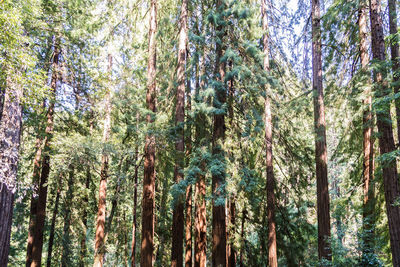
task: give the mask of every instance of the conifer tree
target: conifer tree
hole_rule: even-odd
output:
[[[332,256],[329,241],[330,236],[331,238],[330,219],[330,208],[328,184],[327,169],[327,156],[326,133],[326,127],[324,105],[323,83],[322,68],[322,53],[320,15],[320,0],[311,0],[312,6],[312,55],[313,83],[315,138],[315,156],[316,168],[317,190],[318,241],[318,255],[321,261],[324,259],[330,261]]]
[[[380,153],[382,156],[382,172],[385,195],[386,209],[388,221],[393,266],[400,266],[400,230],[398,226],[400,223],[400,206],[396,204],[400,196],[400,186],[399,184],[396,160],[394,160],[389,156],[395,149],[390,110],[387,103],[381,103],[376,111],[377,123],[379,135],[379,141]],[[381,63],[385,60],[385,44],[384,39],[383,24],[381,16],[381,0],[370,0],[369,4],[370,8],[371,35],[372,37],[372,50],[373,58],[376,62]],[[380,67],[374,70],[374,83],[375,97],[379,99],[388,95],[390,90],[385,80],[387,73],[384,67]]]

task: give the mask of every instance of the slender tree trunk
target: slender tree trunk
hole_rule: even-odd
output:
[[[85,258],[87,249],[86,244],[87,223],[89,198],[89,195],[91,177],[90,166],[87,166],[86,175],[86,181],[85,185],[86,191],[83,200],[83,213],[82,218],[83,228],[83,232],[81,237],[80,246],[79,267],[84,267],[85,265]]]
[[[212,152],[213,158],[219,162],[219,171],[212,173],[212,189],[213,195],[212,216],[212,265],[216,267],[226,266],[226,225],[225,204],[226,200],[225,191],[226,166],[225,159],[225,152],[223,149],[223,144],[225,137],[225,114],[218,113],[214,115],[213,135],[212,144]],[[221,61],[223,53],[223,38],[225,34],[222,21],[218,21],[216,28],[217,37],[219,40],[216,44],[215,76],[217,83],[215,87],[215,95],[213,103],[214,108],[218,109],[222,109],[226,101],[225,74],[225,62]],[[217,11],[221,13],[225,6],[223,0],[217,0]]]
[[[395,204],[400,197],[400,191],[396,160],[390,159],[382,163],[383,177],[386,207],[388,219],[389,231],[393,266],[400,266],[400,206]],[[372,45],[373,59],[381,62],[385,61],[385,46],[382,19],[380,15],[381,11],[381,0],[370,0],[370,17],[371,23]],[[390,106],[385,103],[379,107],[379,112],[376,113],[379,136],[379,144],[381,156],[392,152],[396,149],[394,142],[392,125],[391,121]],[[375,91],[376,98],[385,97],[391,92],[385,80],[387,74],[383,68],[374,71]]]
[[[49,105],[47,113],[47,125],[45,131],[44,145],[43,152],[44,155],[42,163],[39,187],[39,194],[38,198],[34,233],[34,237],[32,243],[32,260],[31,267],[37,267],[41,266],[41,262],[43,245],[43,234],[46,215],[47,192],[48,186],[47,184],[50,171],[50,156],[51,148],[50,148],[53,135],[54,121],[54,112],[56,97],[56,90],[59,77],[59,59],[60,53],[59,40],[56,40],[54,47],[53,61],[52,66],[51,91],[52,95],[49,100]]]
[[[73,192],[74,172],[74,168],[71,164],[69,167],[69,174],[68,187],[66,195],[65,207],[64,220],[63,234],[62,243],[63,248],[61,261],[61,265],[62,267],[66,267],[71,266],[71,261],[70,240],[70,236],[71,214],[71,208],[73,197]]]
[[[275,183],[276,183],[273,170],[272,137],[272,130],[273,126],[270,99],[270,87],[266,84],[266,92],[264,108],[265,118],[265,136],[266,154],[265,154],[267,178],[266,179],[267,201],[268,236],[268,263],[270,267],[277,267],[277,255],[276,232],[275,209]],[[270,71],[269,60],[269,41],[267,9],[265,0],[262,0],[262,16],[264,36],[263,38],[264,54],[264,71],[269,72]]]
[[[55,233],[55,227],[57,215],[58,215],[59,201],[61,193],[61,188],[62,174],[60,174],[59,181],[58,180],[57,190],[54,207],[51,222],[49,237],[48,246],[47,266],[47,267],[51,267],[52,254],[54,241]]]
[[[399,93],[400,89],[400,85],[396,83],[400,82],[400,64],[399,43],[400,39],[398,37],[392,39],[390,43],[391,55],[393,75],[393,83],[395,83],[393,87],[395,94]],[[389,16],[389,23],[390,35],[394,35],[398,33],[397,24],[397,19],[396,0],[388,0]],[[395,107],[396,113],[398,142],[400,143],[400,98],[395,99]]]
[[[203,158],[200,163],[200,167],[201,171],[198,175],[195,187],[195,243],[194,252],[195,258],[194,267],[205,267],[207,258],[206,252],[207,248],[207,215],[205,198],[206,192],[206,184],[205,175],[207,166],[206,162]],[[201,150],[206,149],[208,144],[207,132],[208,126],[206,116],[204,112],[200,111],[195,115],[195,131],[196,135],[195,138]],[[206,100],[200,96],[200,90],[205,90],[205,77],[204,79],[206,64],[205,66],[206,55],[205,50],[203,47],[202,55],[202,59],[199,67],[200,71],[199,76],[196,83],[195,100],[198,104]]]
[[[33,190],[31,198],[30,207],[30,212],[28,232],[27,249],[26,262],[26,266],[29,267],[32,261],[32,250],[34,235],[36,219],[37,206],[38,198],[38,185],[40,178],[40,173],[42,153],[42,147],[43,139],[39,133],[37,138],[35,148],[36,146],[36,152],[33,164],[34,166],[32,182]],[[39,131],[40,133],[40,126]]]
[[[312,4],[312,35],[313,39],[312,44],[312,51],[313,59],[312,63],[313,69],[314,112],[315,134],[315,155],[316,167],[317,189],[317,206],[318,228],[318,255],[320,260],[324,259],[330,261],[331,261],[331,252],[329,238],[331,237],[330,220],[330,209],[328,183],[327,170],[327,157],[326,134],[326,129],[324,105],[323,87],[322,78],[322,62],[321,39],[320,12],[320,0],[311,0]]]
[[[109,157],[108,152],[104,149],[102,153],[102,160],[100,176],[99,196],[98,209],[96,224],[95,247],[95,252],[94,267],[99,267],[103,266],[103,263],[105,251],[105,230],[106,208],[106,201],[107,183],[109,163]],[[111,90],[112,89],[108,88],[106,93],[104,111],[105,109],[105,116],[103,132],[103,143],[105,144],[109,141],[111,129]],[[112,73],[112,55],[108,54],[108,59],[109,63],[108,70],[110,77]]]
[[[185,252],[185,267],[192,267],[192,207],[192,185],[193,184],[189,183],[186,190],[186,201],[185,205],[186,209],[185,224],[186,225],[185,230],[185,247],[186,245]],[[191,122],[187,123],[186,140],[186,166],[189,166],[190,158],[192,150],[192,133]],[[186,108],[187,112],[191,112],[191,85],[190,81],[191,77],[188,73],[186,80],[187,82],[186,90],[187,100]],[[189,57],[188,48],[187,50],[187,62]]]
[[[145,155],[144,167],[143,188],[142,215],[142,230],[141,253],[141,267],[151,267],[153,260],[154,244],[155,196],[155,137],[152,133],[147,133],[145,143],[144,155]],[[146,99],[147,109],[153,114],[147,114],[146,119],[148,125],[151,125],[154,121],[153,115],[156,111],[156,44],[157,18],[157,0],[151,0],[150,16],[149,21],[149,52],[147,76],[147,92]]]
[[[139,165],[138,160],[138,148],[136,145],[135,154],[135,161],[134,182],[134,190],[133,203],[134,201],[133,210],[133,218],[132,235],[131,256],[131,266],[134,267],[136,266],[136,235],[137,215],[137,194],[138,174]],[[137,115],[137,124],[136,129],[138,129],[139,117],[139,112]]]
[[[183,172],[184,164],[184,140],[185,104],[185,70],[187,49],[187,0],[182,0],[182,6],[181,8],[180,23],[178,57],[177,80],[178,86],[176,94],[176,100],[175,121],[177,137],[176,135],[175,154],[175,183],[178,185],[184,178]],[[175,267],[183,265],[183,243],[184,221],[184,194],[176,196],[173,213],[172,238],[172,245],[171,266]]]
[[[6,85],[6,89],[4,97],[4,103],[2,111],[2,116],[0,124],[0,181],[0,262],[0,266],[7,266],[10,242],[14,197],[16,186],[17,171],[19,158],[19,154],[20,138],[22,126],[22,114],[21,99],[23,95],[23,87],[11,80],[11,78],[7,77]],[[18,75],[18,72],[13,74]]]
[[[363,208],[363,259],[365,259],[364,264],[367,264],[370,255],[374,253],[374,232],[373,230],[375,222],[374,217],[374,208],[375,204],[374,189],[372,183],[374,176],[373,160],[374,154],[373,144],[374,144],[372,136],[373,128],[372,101],[371,91],[368,89],[366,92],[366,97],[363,102],[365,109],[363,113],[363,191],[364,195]],[[359,26],[360,48],[361,67],[367,83],[370,84],[370,74],[368,71],[369,60],[368,49],[368,42],[367,38],[368,34],[367,22],[368,18],[367,9],[367,2],[361,2],[359,8],[359,20],[358,22]]]

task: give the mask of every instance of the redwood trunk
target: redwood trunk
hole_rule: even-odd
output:
[[[265,103],[264,104],[265,127],[266,163],[266,172],[267,208],[268,230],[268,265],[271,267],[277,267],[278,260],[277,259],[276,227],[275,214],[275,182],[276,184],[273,170],[272,137],[272,130],[273,126],[270,99],[270,88],[267,84],[266,89]],[[269,60],[269,42],[267,10],[265,0],[262,0],[262,16],[264,36],[263,38],[264,60],[264,69],[267,73],[270,71]]]
[[[327,170],[327,157],[326,134],[326,128],[324,106],[324,100],[322,74],[322,62],[321,39],[320,12],[320,0],[312,0],[312,6],[312,59],[313,76],[314,108],[315,138],[315,154],[316,168],[317,190],[317,206],[318,228],[318,255],[320,260],[324,259],[330,261],[331,261],[331,251],[329,239],[331,237],[330,220],[330,209],[328,183]]]
[[[185,230],[185,267],[192,267],[192,208],[192,185],[193,184],[189,183],[186,190],[186,201],[185,205],[186,209],[185,224],[186,225]],[[187,123],[186,140],[186,166],[188,166],[190,161],[191,151],[192,147],[191,122]],[[187,79],[186,96],[187,94],[186,106],[187,112],[191,112],[191,92],[190,79],[190,75],[188,75]],[[187,60],[189,54],[187,52]]]
[[[155,195],[155,136],[151,133],[147,133],[146,136],[144,152],[145,159],[144,164],[143,191],[142,212],[142,230],[141,253],[141,267],[151,267],[153,259],[154,245]],[[151,4],[149,20],[149,52],[147,76],[147,89],[146,100],[147,108],[150,112],[146,117],[147,124],[150,126],[154,121],[153,115],[155,114],[156,110],[156,53],[157,9],[157,0],[151,0]]]
[[[368,88],[366,92],[366,97],[363,102],[364,103],[363,122],[363,192],[364,196],[363,205],[363,259],[365,259],[364,264],[366,264],[370,258],[370,255],[374,253],[374,233],[373,231],[375,222],[374,217],[374,208],[375,202],[373,181],[374,175],[373,157],[374,157],[373,141],[372,137],[373,129],[372,100],[371,92]],[[370,74],[368,71],[369,60],[368,49],[368,42],[367,37],[368,33],[367,24],[368,17],[367,12],[367,5],[361,2],[359,9],[359,25],[360,47],[361,68],[362,74],[365,78],[367,83],[370,84]]]
[[[205,179],[206,167],[206,163],[203,159],[200,163],[200,168],[201,170],[197,177],[197,180],[195,186],[195,235],[194,258],[194,267],[206,267],[207,232],[206,209],[205,197],[206,193],[206,183]],[[195,140],[197,140],[200,148],[202,149],[206,147],[208,142],[206,138],[207,134],[207,121],[205,117],[205,114],[201,112],[196,113],[195,120]],[[205,81],[203,77],[205,73],[205,54],[203,49],[203,54],[201,63],[199,67],[200,69],[200,74],[196,83],[195,100],[197,104],[204,100],[200,97],[200,90],[205,89]]]
[[[52,254],[54,241],[55,233],[55,227],[57,215],[58,215],[59,201],[61,193],[61,182],[62,178],[60,173],[60,179],[59,179],[57,191],[56,196],[55,203],[53,211],[50,229],[48,245],[48,246],[47,267],[51,267]]]
[[[384,189],[385,193],[386,211],[387,211],[392,258],[393,266],[400,266],[400,206],[394,204],[400,197],[400,192],[396,160],[390,159],[382,163]],[[373,58],[381,62],[385,61],[385,46],[382,20],[381,15],[381,0],[370,0],[370,17],[371,23],[372,45]],[[376,116],[379,135],[379,144],[381,156],[392,152],[396,149],[394,142],[392,125],[391,121],[390,106],[384,103],[384,106],[380,106]],[[391,92],[385,80],[386,76],[385,70],[375,70],[374,76],[375,86],[375,94],[377,98],[386,96]]]
[[[226,225],[225,204],[226,200],[225,191],[225,180],[226,172],[225,153],[223,149],[223,145],[225,137],[225,114],[219,111],[214,117],[212,148],[213,159],[218,161],[219,167],[217,172],[212,173],[212,190],[213,194],[212,215],[212,266],[218,267],[222,266],[226,266]],[[213,104],[214,108],[218,109],[222,109],[226,101],[225,74],[225,62],[221,61],[223,54],[223,38],[225,34],[223,28],[222,21],[217,22],[216,32],[219,39],[216,43],[215,77],[217,82],[215,86],[215,94]],[[217,3],[217,9],[220,13],[224,7],[224,1],[218,0]]]
[[[187,0],[182,0],[182,5],[181,9],[180,22],[178,57],[177,80],[178,86],[176,93],[176,99],[175,122],[177,137],[176,135],[175,154],[175,182],[178,187],[184,177],[183,173],[184,165],[184,131],[185,109],[184,107],[185,103],[185,74],[187,38]],[[183,243],[184,221],[184,195],[181,194],[176,196],[173,213],[172,237],[171,264],[172,267],[183,266]]]
[[[40,172],[42,153],[42,138],[39,134],[36,140],[36,152],[33,164],[34,166],[32,182],[33,190],[31,198],[30,207],[30,212],[28,232],[27,250],[26,261],[26,266],[29,267],[32,262],[32,251],[35,227],[36,219],[37,208],[38,198],[38,184],[40,180]],[[40,127],[39,130],[40,132]]]
[[[390,43],[391,55],[393,75],[393,82],[395,85],[393,86],[395,94],[399,93],[400,87],[399,83],[400,81],[400,73],[398,73],[400,70],[400,65],[399,42],[399,37],[392,39]],[[394,35],[398,33],[397,24],[397,19],[396,0],[388,0],[389,16],[389,23],[390,35]],[[396,113],[398,142],[400,143],[400,100],[398,97],[395,101],[395,107]]]
[[[50,148],[53,135],[54,121],[54,112],[56,96],[56,91],[59,74],[58,71],[60,50],[58,41],[57,40],[54,49],[51,84],[51,90],[52,96],[51,96],[47,114],[47,125],[45,131],[44,147],[43,149],[44,155],[41,168],[41,173],[39,187],[39,193],[37,205],[36,217],[34,233],[34,237],[32,243],[32,258],[31,267],[37,267],[41,266],[41,262],[43,245],[43,234],[46,215],[47,190],[48,188],[47,184],[50,171],[50,154],[51,150]]]
[[[134,267],[136,266],[136,238],[137,213],[137,193],[138,173],[139,166],[138,159],[138,147],[136,147],[135,154],[135,165],[134,180],[134,184],[133,209],[133,218],[132,235],[131,256],[131,266]],[[137,127],[136,127],[138,130],[139,114],[137,114],[137,115]]]
[[[98,210],[96,223],[95,246],[95,252],[94,267],[99,267],[103,266],[103,263],[105,251],[105,230],[106,208],[106,201],[107,183],[109,163],[109,156],[106,150],[103,150],[102,155],[102,161],[100,175],[99,197],[98,204]],[[111,91],[109,88],[106,93],[105,100],[105,116],[103,132],[103,143],[106,144],[110,138],[111,124]],[[108,54],[109,65],[108,70],[111,77],[112,71],[112,56]]]
[[[10,243],[14,196],[16,188],[17,169],[18,165],[19,155],[20,137],[22,125],[22,108],[20,102],[24,91],[20,85],[13,82],[7,77],[7,84],[4,99],[4,103],[2,112],[2,116],[0,124],[0,167],[0,238],[0,266],[7,266]]]

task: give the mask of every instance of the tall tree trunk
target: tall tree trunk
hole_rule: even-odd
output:
[[[395,159],[390,159],[382,163],[383,177],[386,207],[388,219],[389,231],[393,266],[400,266],[400,207],[394,203],[400,198],[400,192],[397,168]],[[385,46],[383,28],[383,24],[381,16],[381,0],[370,0],[370,17],[371,23],[372,45],[373,59],[381,62],[385,61]],[[391,121],[390,106],[385,103],[380,106],[376,115],[379,135],[379,144],[381,156],[392,152],[396,149],[394,142],[392,125]],[[386,72],[383,68],[374,71],[375,91],[376,98],[385,97],[391,92],[385,80],[386,76]]]
[[[267,83],[266,88],[266,92],[264,108],[265,124],[265,138],[266,152],[265,156],[266,164],[266,172],[267,208],[268,230],[268,263],[270,267],[277,267],[277,255],[276,232],[275,209],[275,179],[273,170],[272,137],[272,130],[273,126],[270,99],[270,87]],[[262,0],[262,16],[264,36],[263,38],[264,62],[264,70],[269,73],[270,72],[269,57],[269,41],[267,9],[265,0]]]
[[[320,0],[311,0],[312,4],[312,57],[314,102],[315,145],[316,176],[317,182],[317,206],[318,228],[318,255],[320,260],[324,259],[330,261],[331,261],[331,251],[329,239],[331,237],[330,220],[330,208],[327,169],[327,157],[326,134],[326,129],[324,105],[324,100],[322,74],[322,61],[321,38],[320,13]]]
[[[154,248],[154,243],[155,197],[155,137],[152,133],[147,133],[146,136],[144,152],[145,157],[144,166],[143,189],[142,214],[142,230],[141,253],[141,267],[151,267],[152,265]],[[150,112],[146,117],[147,124],[150,126],[154,121],[154,115],[156,111],[156,42],[157,20],[157,0],[151,0],[151,4],[149,22],[149,52],[147,76],[147,89],[146,100],[147,108]]]
[[[400,39],[397,37],[392,39],[390,43],[391,55],[393,75],[394,91],[395,94],[399,93],[400,89],[400,84],[396,84],[400,82],[400,64],[399,43]],[[397,19],[396,0],[388,0],[389,14],[389,21],[390,35],[394,35],[398,33],[397,24]],[[396,113],[398,142],[400,143],[400,100],[398,97],[395,101],[395,107]]]
[[[23,87],[11,80],[11,78],[7,77],[2,114],[0,125],[0,182],[0,262],[0,266],[7,266],[10,242],[14,197],[16,186],[17,171],[19,156],[20,137],[22,126],[22,114],[21,99],[23,95]],[[13,74],[18,76],[18,72]]]
[[[33,164],[34,166],[32,181],[33,190],[31,198],[30,207],[29,223],[28,232],[27,249],[26,262],[26,266],[29,267],[32,261],[32,251],[34,235],[35,228],[37,207],[38,197],[38,184],[40,180],[40,173],[42,154],[42,148],[43,138],[40,132],[40,126],[38,129],[39,133],[36,142],[35,146],[36,148],[36,152]],[[43,105],[46,103],[43,101]]]
[[[50,230],[49,234],[48,249],[47,263],[46,265],[47,267],[51,267],[52,254],[54,241],[55,233],[55,227],[57,215],[58,215],[59,201],[61,193],[61,188],[62,174],[60,174],[59,180],[57,186],[57,190],[54,207],[51,222]]]
[[[187,10],[187,0],[182,0],[180,19],[179,46],[178,51],[178,58],[177,79],[178,87],[176,93],[176,105],[175,116],[176,134],[177,132],[175,147],[175,171],[174,175],[176,186],[184,179],[183,171],[184,167],[184,133],[185,111],[185,70],[187,49],[187,21],[188,17]],[[171,266],[175,267],[177,266],[181,267],[183,264],[183,243],[184,221],[184,195],[182,194],[176,196],[173,213],[172,235]]]
[[[223,149],[223,145],[225,137],[225,114],[219,111],[214,117],[212,144],[212,152],[213,158],[219,162],[219,171],[212,173],[212,190],[213,194],[212,215],[212,266],[218,267],[222,266],[226,266],[226,225],[225,204],[226,200],[225,191],[226,166],[225,159],[225,152]],[[215,88],[215,94],[213,103],[214,109],[222,109],[226,101],[225,74],[225,62],[221,61],[224,52],[223,49],[223,38],[225,35],[222,18],[217,21],[216,32],[218,40],[216,44],[215,78],[217,82]],[[222,13],[225,7],[224,1],[218,0],[216,6],[217,12]]]
[[[106,208],[106,201],[107,183],[109,163],[109,156],[107,151],[103,148],[102,156],[102,160],[100,176],[99,196],[98,205],[98,210],[96,223],[95,246],[95,252],[94,267],[99,267],[103,266],[103,263],[105,251],[105,230]],[[103,144],[105,144],[109,141],[111,129],[111,90],[112,89],[108,88],[105,97],[105,104],[104,108],[105,112],[105,116],[103,132]],[[112,70],[112,55],[109,53],[108,58],[109,63],[108,70],[110,77],[111,82]]]
[[[186,209],[185,224],[185,267],[192,267],[192,207],[192,185],[193,184],[189,183],[186,190],[186,201],[185,205]],[[189,166],[190,158],[192,150],[192,133],[191,122],[187,123],[186,140],[186,166]],[[191,77],[188,73],[186,80],[187,81],[186,92],[187,99],[186,108],[187,112],[191,112],[191,85],[190,81]],[[188,48],[187,50],[187,62],[189,57]]]
[[[136,235],[137,215],[137,194],[138,174],[139,165],[138,160],[138,146],[136,146],[135,151],[135,161],[134,182],[134,190],[133,203],[134,201],[133,210],[133,216],[132,235],[131,256],[131,267],[135,267],[136,265]],[[137,115],[137,124],[136,129],[138,129],[139,117],[139,112]]]
[[[63,248],[61,261],[61,265],[62,267],[66,267],[71,266],[70,235],[71,213],[71,208],[73,196],[73,192],[74,172],[74,168],[71,164],[69,167],[69,174],[68,187],[66,195],[65,203],[64,224],[63,231],[62,244]]]
[[[372,183],[374,176],[373,160],[374,154],[373,144],[374,144],[372,136],[373,128],[372,101],[371,91],[368,89],[366,92],[366,97],[363,102],[364,106],[363,119],[363,192],[364,196],[363,205],[363,259],[365,259],[364,264],[368,263],[370,258],[368,255],[374,254],[374,234],[373,230],[375,222],[374,217],[374,208],[375,204],[374,189]],[[368,49],[368,42],[367,38],[368,34],[367,22],[368,18],[366,1],[360,3],[359,10],[359,18],[358,22],[359,26],[360,52],[362,74],[365,78],[366,82],[370,85],[370,74],[368,71],[369,60]]]
[[[34,225],[34,237],[32,243],[32,258],[31,267],[37,267],[41,266],[41,262],[43,245],[43,234],[46,215],[47,192],[48,186],[47,184],[50,171],[50,156],[51,148],[50,148],[53,135],[54,121],[54,112],[56,97],[57,84],[59,77],[59,59],[60,53],[59,40],[55,41],[52,67],[51,90],[51,96],[49,99],[49,105],[47,113],[47,125],[45,130],[45,134],[43,152],[44,155],[42,163],[39,187],[39,193],[37,205],[36,218]]]

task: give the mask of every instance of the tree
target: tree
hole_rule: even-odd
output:
[[[146,138],[144,152],[144,166],[143,189],[142,214],[142,233],[140,266],[145,267],[151,267],[153,261],[154,239],[154,226],[155,214],[154,212],[155,200],[155,136],[151,133],[147,133]],[[154,122],[154,114],[156,111],[156,43],[157,21],[157,0],[151,0],[150,5],[149,28],[149,34],[147,80],[147,88],[146,101],[148,112],[146,116],[146,121],[149,126]]]
[[[398,83],[400,82],[400,73],[399,75],[400,67],[399,39],[396,35],[398,34],[397,23],[397,17],[396,0],[388,0],[389,16],[389,31],[392,36],[390,43],[391,55],[392,64],[393,78],[393,84],[394,93],[398,95],[400,86]],[[395,102],[397,125],[397,132],[398,138],[400,141],[400,99],[396,98]]]
[[[105,237],[106,203],[107,181],[109,174],[109,156],[106,148],[104,148],[102,154],[102,162],[100,174],[99,198],[98,209],[96,224],[95,247],[95,252],[94,267],[103,266],[103,262],[105,251]],[[103,138],[103,142],[105,145],[109,141],[111,129],[111,88],[107,88],[106,92],[104,106],[105,115],[104,119]],[[112,75],[112,56],[110,53],[108,56],[108,72],[111,77]]]
[[[32,243],[32,261],[30,265],[32,267],[36,267],[41,265],[41,262],[44,236],[43,235],[46,216],[47,193],[48,185],[47,186],[50,170],[50,164],[51,142],[53,137],[55,104],[57,89],[57,83],[59,80],[60,71],[59,66],[59,59],[61,52],[60,42],[59,37],[55,37],[52,67],[51,86],[51,97],[49,101],[47,113],[47,119],[45,133],[43,153],[44,153],[41,169],[39,188],[39,193],[36,214],[34,236]]]
[[[179,187],[184,177],[183,176],[185,146],[184,133],[185,111],[185,85],[186,79],[185,70],[187,50],[187,22],[188,18],[187,5],[187,0],[182,1],[180,20],[179,42],[178,53],[177,81],[178,85],[176,93],[176,100],[175,119],[177,136],[175,147],[176,151],[175,168],[175,174],[174,172],[176,186]],[[171,266],[183,266],[183,243],[184,221],[184,201],[183,194],[179,193],[176,197],[176,202],[174,205],[172,232],[172,247]]]
[[[380,103],[376,110],[377,124],[379,136],[379,143],[380,153],[382,157],[382,168],[383,182],[385,194],[386,209],[388,220],[389,232],[393,266],[400,266],[400,230],[398,226],[400,223],[400,206],[396,204],[400,196],[400,191],[396,161],[390,156],[392,152],[396,150],[394,142],[392,125],[391,121],[390,106],[386,103]],[[372,43],[372,51],[374,62],[382,63],[385,59],[385,45],[382,19],[380,15],[381,11],[381,0],[369,0]],[[388,95],[390,90],[385,80],[386,76],[386,71],[384,67],[380,66],[374,70],[374,82],[375,98],[379,99]]]
[[[327,157],[326,134],[326,127],[324,105],[323,83],[322,68],[322,54],[320,16],[320,0],[311,0],[312,4],[312,62],[313,76],[314,112],[315,134],[315,156],[316,168],[317,190],[318,241],[318,255],[321,260],[324,259],[331,261],[331,252],[329,240],[331,235],[330,224],[330,209],[328,183],[327,170]]]
[[[374,176],[374,144],[372,135],[373,131],[372,99],[371,92],[368,88],[365,92],[366,96],[363,102],[364,106],[363,121],[363,186],[364,194],[363,213],[364,245],[363,256],[368,263],[369,257],[374,252],[373,239],[373,231],[375,222],[374,217],[374,203],[375,201],[373,180]],[[368,72],[369,59],[368,48],[368,41],[367,20],[368,22],[367,6],[367,2],[360,2],[359,11],[359,17],[358,22],[359,28],[361,68],[362,75],[365,77],[366,84],[370,84],[370,75]]]
[[[18,167],[19,155],[20,137],[22,126],[22,107],[21,103],[23,95],[23,87],[11,76],[9,71],[6,83],[0,128],[0,138],[1,142],[0,147],[0,215],[1,219],[0,225],[0,266],[7,266],[10,246],[11,225],[12,223],[14,196],[16,188],[17,171]]]
[[[215,109],[220,110],[214,116],[212,143],[212,155],[217,166],[215,168],[212,172],[212,189],[213,195],[212,218],[212,265],[217,267],[226,266],[226,238],[225,193],[224,185],[226,173],[225,158],[223,147],[225,136],[225,114],[224,105],[226,101],[225,74],[225,61],[222,59],[224,51],[224,27],[223,16],[220,17],[215,24],[217,41],[216,41],[214,78],[215,76],[215,95],[213,101],[213,105]],[[225,8],[225,2],[220,0],[216,1],[216,8],[218,13],[222,14]]]
[[[277,267],[278,262],[277,257],[276,231],[275,208],[275,181],[273,169],[272,142],[272,131],[273,127],[269,91],[270,88],[267,84],[266,88],[265,103],[265,134],[266,156],[267,180],[266,184],[267,192],[267,206],[268,228],[268,264],[272,267]],[[262,0],[262,20],[264,35],[263,39],[264,59],[264,69],[267,73],[270,71],[269,58],[269,35],[267,11],[265,0]]]

